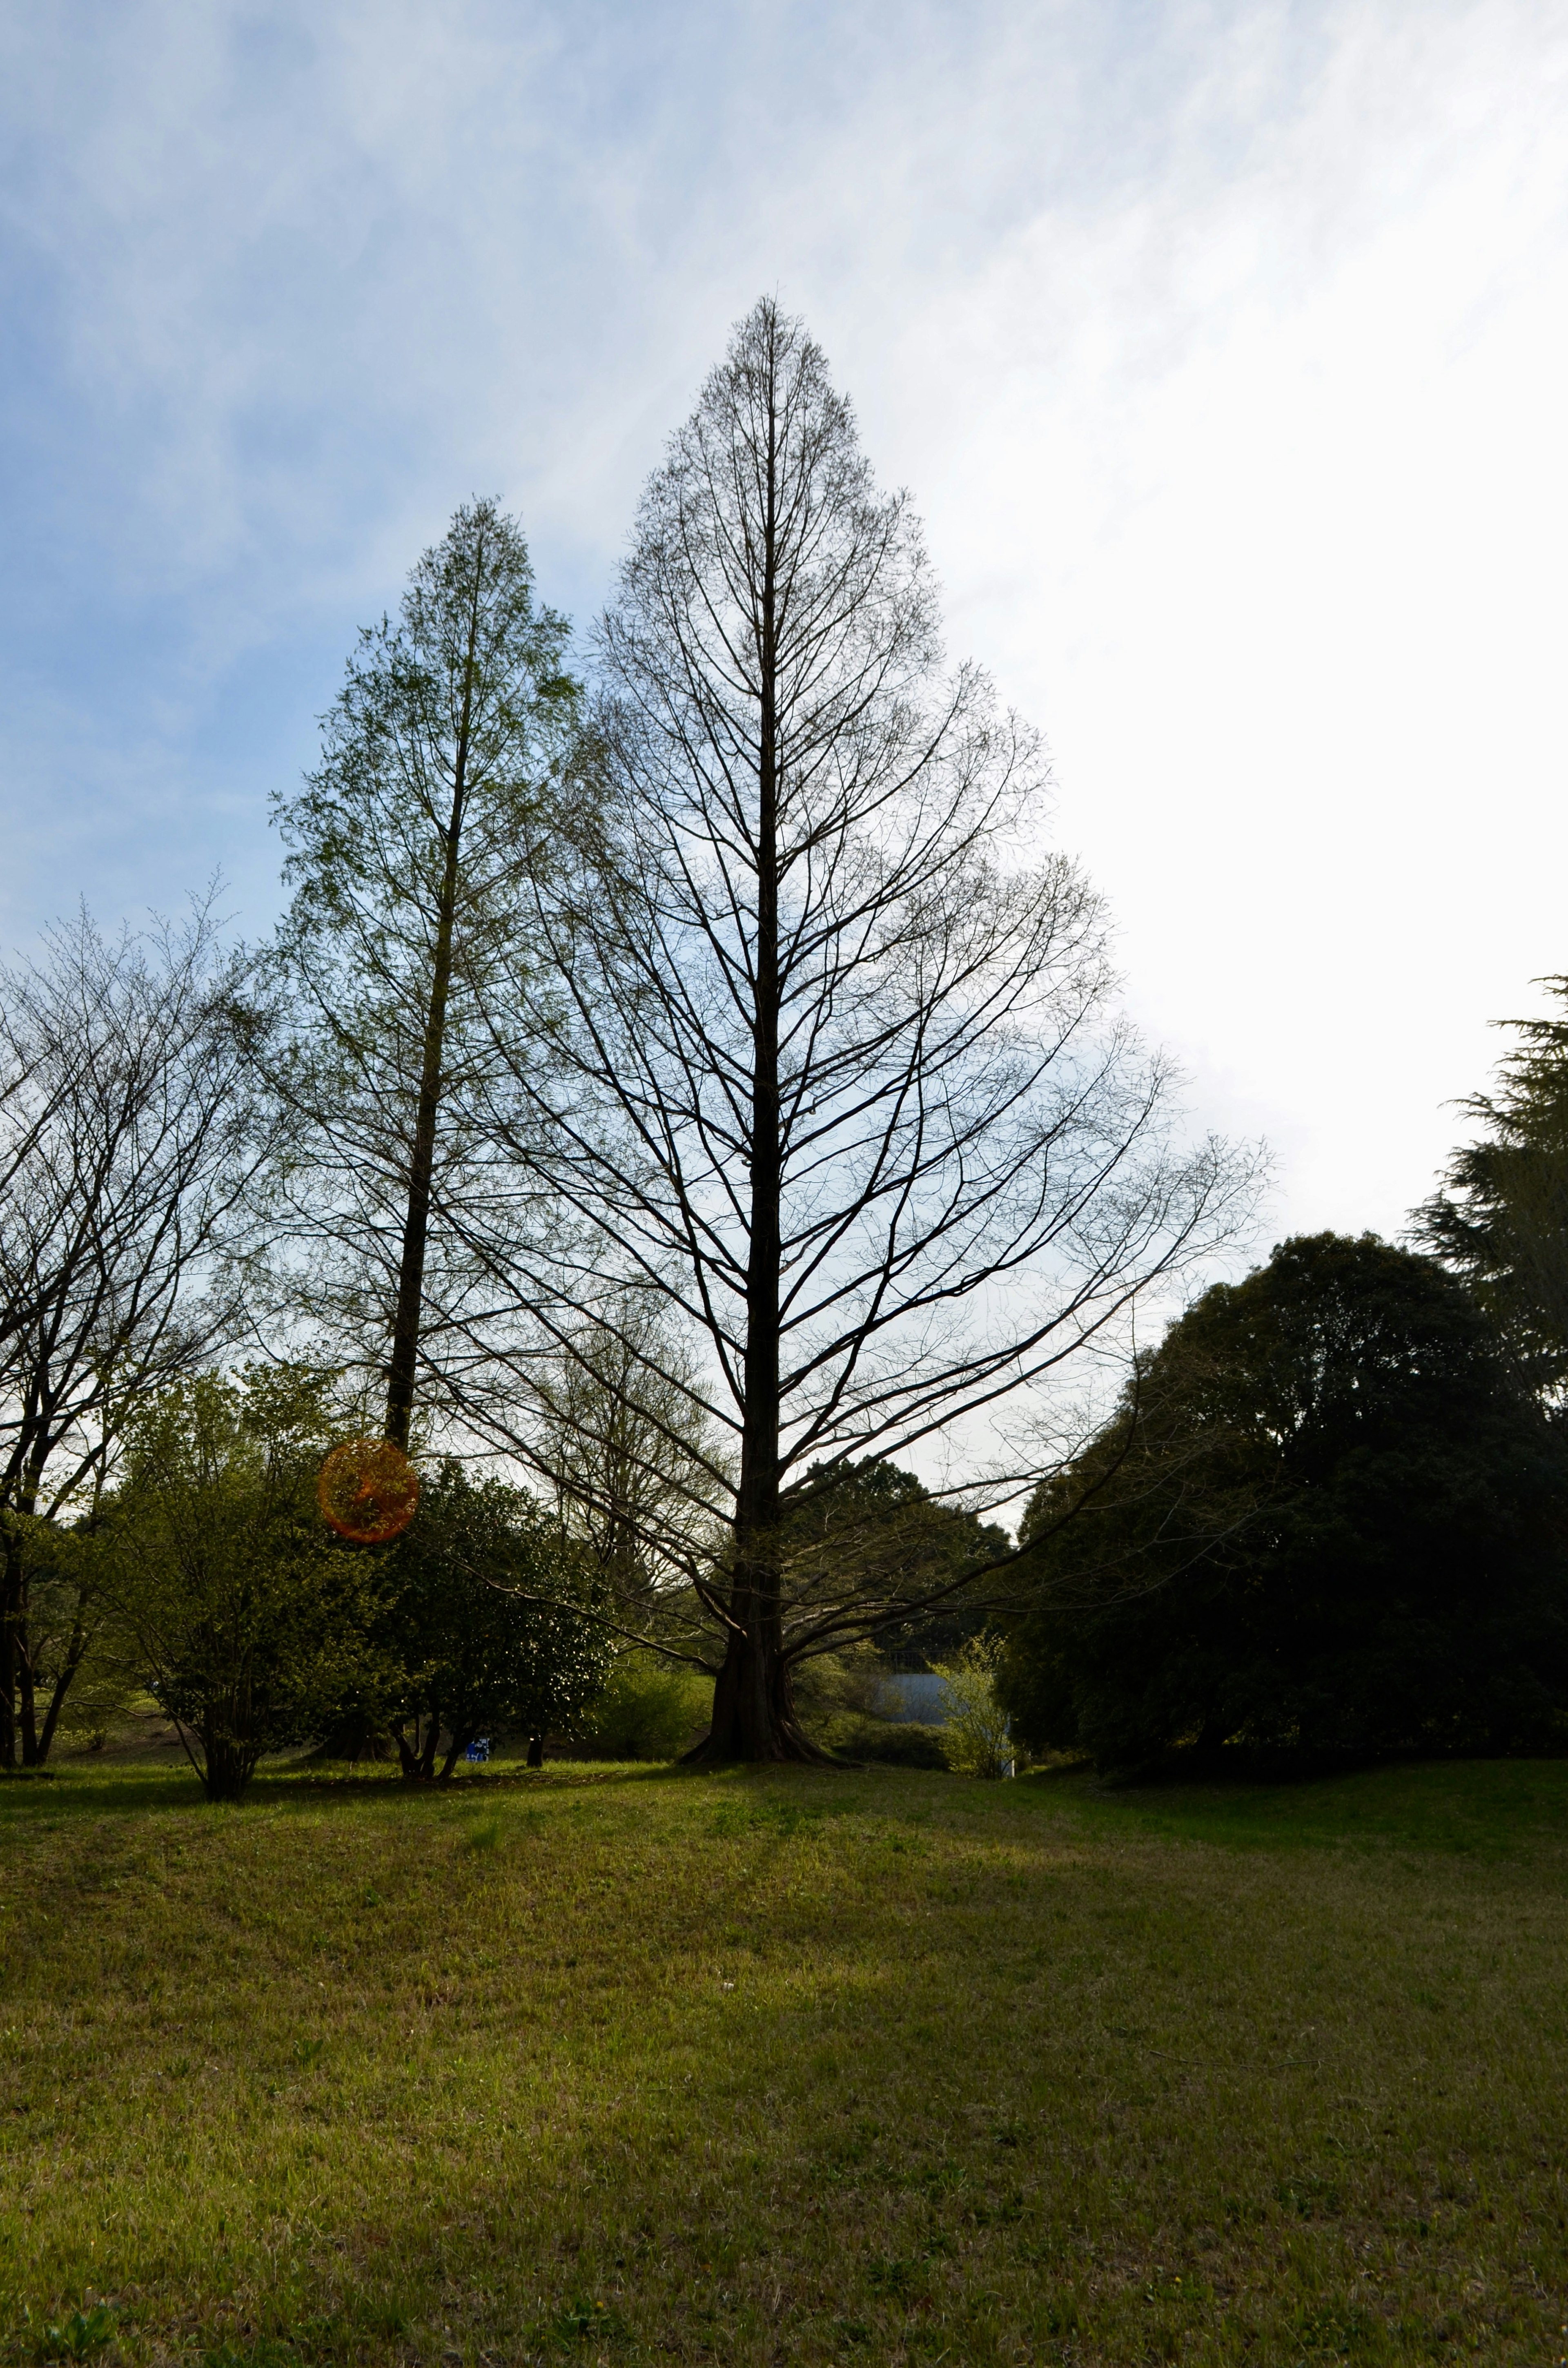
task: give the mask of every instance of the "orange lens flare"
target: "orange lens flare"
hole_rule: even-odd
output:
[[[413,1520],[419,1497],[418,1476],[404,1452],[386,1439],[353,1439],[332,1449],[322,1464],[317,1484],[318,1503],[324,1520],[338,1535],[356,1543],[382,1543],[399,1535]]]

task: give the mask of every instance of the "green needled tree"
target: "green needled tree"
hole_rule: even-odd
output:
[[[494,1051],[498,1033],[515,1047],[535,968],[526,927],[528,867],[551,846],[579,730],[580,690],[565,670],[568,620],[539,601],[521,529],[489,500],[466,505],[415,569],[398,617],[364,632],[324,728],[324,759],[301,795],[276,804],[294,897],[275,953],[292,1022],[272,1055],[271,1074],[293,1121],[291,1156],[275,1173],[272,1228],[294,1251],[280,1275],[285,1296],[327,1331],[335,1351],[384,1384],[386,1435],[403,1447],[422,1386],[450,1406],[482,1369],[486,1238],[528,1230],[528,1189],[511,1158],[494,1159],[484,1113],[510,1074]]]
[[[1469,1281],[1541,1390],[1558,1392],[1568,1374],[1568,1015],[1504,1023],[1516,1032],[1517,1045],[1502,1063],[1496,1089],[1461,1105],[1483,1133],[1453,1155],[1439,1190],[1415,1213],[1415,1237]],[[1541,981],[1568,1010],[1568,976]]]

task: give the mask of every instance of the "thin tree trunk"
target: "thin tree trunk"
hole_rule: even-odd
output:
[[[86,1654],[90,1637],[87,1623],[88,1608],[92,1599],[90,1587],[79,1588],[71,1636],[62,1663],[51,1691],[41,1730],[38,1736],[36,1763],[40,1767],[46,1763],[69,1691]]]
[[[3,1552],[0,1555],[0,1766],[12,1770],[17,1766],[17,1671],[18,1628],[21,1616],[20,1598],[22,1542],[19,1534],[7,1520],[4,1526]]]
[[[25,1539],[18,1543],[15,1656],[22,1764],[29,1769],[41,1764],[38,1738],[34,1676],[29,1623],[30,1590]],[[20,1510],[30,1518],[36,1511],[42,1474],[36,1453],[25,1474],[19,1495]]]
[[[24,1565],[19,1591],[19,1606],[16,1630],[16,1661],[22,1765],[28,1769],[40,1765],[35,1691],[28,1614],[28,1582]]]
[[[400,1725],[393,1730],[400,1758],[401,1772],[406,1782],[427,1782],[433,1781],[441,1725],[438,1712],[433,1710],[425,1714],[415,1714],[413,1723],[413,1739],[410,1743]]]
[[[407,1449],[415,1393],[437,1113],[441,1096],[445,1028],[449,988],[469,746],[483,544],[476,549],[461,712],[453,771],[453,796],[446,838],[444,869],[437,912],[437,930],[408,1186],[408,1193],[388,1377],[385,1426],[387,1438],[401,1448]]]
[[[254,1771],[255,1761],[247,1750],[228,1737],[208,1734],[203,1738],[204,1774],[203,1781],[207,1799],[211,1803],[236,1802],[243,1796]]]

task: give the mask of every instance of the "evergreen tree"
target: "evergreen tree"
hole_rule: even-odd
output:
[[[1517,1038],[1517,1047],[1503,1062],[1495,1092],[1470,1099],[1462,1108],[1483,1133],[1453,1155],[1440,1190],[1415,1213],[1416,1238],[1464,1277],[1521,1358],[1539,1388],[1555,1394],[1568,1376],[1568,1016],[1506,1022]],[[1568,1007],[1568,976],[1543,981],[1560,1004]]]
[[[528,1495],[493,1478],[476,1483],[450,1460],[426,1484],[414,1526],[388,1559],[389,1604],[376,1639],[392,1678],[383,1708],[407,1778],[447,1777],[472,1740],[500,1729],[528,1734],[538,1757],[546,1733],[568,1728],[600,1690],[610,1662],[604,1630],[589,1617],[587,1559]]]

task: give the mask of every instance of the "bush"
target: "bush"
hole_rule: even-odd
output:
[[[380,1716],[391,1729],[406,1778],[448,1778],[461,1755],[478,1736],[507,1730],[540,1738],[548,1732],[574,1733],[602,1681],[608,1656],[602,1631],[591,1615],[583,1553],[528,1493],[491,1477],[474,1482],[449,1458],[425,1485],[415,1522],[385,1562],[387,1584],[394,1591],[375,1635],[385,1662]]]
[[[655,1761],[676,1759],[706,1727],[711,1702],[711,1680],[699,1672],[634,1649],[615,1662],[600,1695],[585,1713],[579,1729],[582,1741],[605,1758]]]
[[[138,1408],[128,1429],[123,1481],[93,1543],[105,1594],[160,1707],[174,1722],[210,1800],[239,1798],[262,1755],[307,1739],[330,1723],[366,1677],[368,1632],[385,1576],[374,1559],[340,1547],[318,1518],[314,1477],[332,1427],[326,1378],[301,1368],[253,1368],[234,1379],[209,1373],[168,1386]]]
[[[944,1728],[922,1724],[869,1718],[846,1724],[835,1738],[835,1748],[847,1759],[915,1769],[947,1770],[949,1763]]]
[[[995,1680],[1001,1647],[1000,1640],[983,1636],[970,1641],[952,1660],[937,1665],[936,1672],[947,1686],[949,1709],[945,1731],[949,1763],[956,1772],[984,1779],[1001,1779],[1008,1773],[1015,1759],[1006,1710],[998,1700]]]

